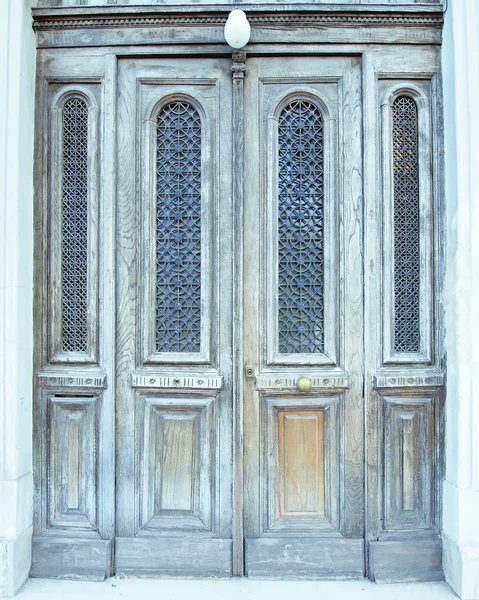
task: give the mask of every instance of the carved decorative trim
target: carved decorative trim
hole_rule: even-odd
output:
[[[166,388],[173,389],[192,389],[199,390],[204,389],[209,390],[213,389],[220,390],[223,386],[223,376],[211,377],[173,375],[167,376],[144,375],[132,374],[132,388],[164,389]]]
[[[293,390],[297,390],[297,377],[267,376],[256,376],[256,388],[259,390],[267,390],[272,391],[285,390],[289,391]],[[312,387],[311,391],[336,389],[347,389],[349,386],[349,379],[347,375],[333,376],[311,377]]]
[[[38,382],[41,387],[49,389],[50,388],[82,388],[93,389],[107,389],[107,379],[106,375],[74,374],[64,374],[38,373]]]
[[[329,13],[325,14],[248,14],[248,19],[253,26],[306,26],[321,27],[327,25],[332,25],[415,26],[426,26],[441,27],[443,23],[443,17],[442,12],[432,13],[378,14],[366,12],[362,14]],[[123,28],[138,27],[195,26],[201,25],[210,26],[224,26],[227,14],[199,15],[170,15],[134,16],[126,14],[119,14],[110,16],[91,14],[75,18],[57,17],[53,19],[51,13],[47,16],[34,13],[34,29],[39,30],[53,29],[104,28],[119,27]]]
[[[243,79],[246,69],[246,63],[245,65],[246,57],[246,51],[234,51],[232,54],[232,63],[231,70],[233,79]]]
[[[419,388],[444,387],[444,373],[433,373],[431,374],[412,375],[406,374],[393,374],[377,375],[373,376],[373,389],[409,388]]]

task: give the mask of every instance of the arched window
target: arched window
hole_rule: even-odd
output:
[[[61,341],[63,352],[86,352],[88,348],[88,244],[88,110],[86,102],[82,98],[74,97],[66,101],[63,108],[62,127],[61,239],[61,296],[62,318]]]
[[[323,119],[320,109],[309,100],[298,99],[289,103],[281,112],[278,125],[278,277],[278,324],[280,353],[315,353],[324,351],[324,192]]]
[[[402,95],[395,99],[392,107],[393,123],[392,133],[393,153],[394,209],[394,351],[399,352],[420,352],[420,237],[419,190],[418,137],[418,108],[414,99],[406,95]]]
[[[156,207],[156,352],[199,352],[201,335],[201,120],[198,112],[188,101],[173,101],[161,108],[157,118],[156,177],[157,184]]]

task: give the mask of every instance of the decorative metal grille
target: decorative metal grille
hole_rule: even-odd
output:
[[[280,115],[278,128],[279,165],[278,279],[279,311],[278,315],[279,353],[314,353],[323,351],[324,343],[324,271],[323,248],[324,235],[323,214],[324,186],[323,177],[323,124],[321,112],[313,103],[303,100],[295,100],[286,106]]]
[[[393,105],[393,161],[394,183],[394,348],[396,352],[420,352],[420,321],[419,314],[420,292],[420,237],[419,204],[418,145],[418,114],[416,102],[408,96],[401,96],[396,99]]]
[[[65,103],[63,111],[62,202],[62,244],[61,248],[62,290],[62,349],[66,352],[86,352],[88,340],[87,329],[88,246],[88,109],[85,101],[79,98],[72,98]]]
[[[157,201],[156,224],[157,243],[156,248],[157,271],[156,280],[156,351],[161,352],[200,352],[201,306],[201,119],[195,108],[185,101],[170,102],[160,110],[157,123]]]

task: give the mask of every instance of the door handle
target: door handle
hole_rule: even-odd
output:
[[[297,389],[302,392],[309,392],[312,388],[312,381],[309,377],[305,376],[302,376],[297,380],[296,385]]]

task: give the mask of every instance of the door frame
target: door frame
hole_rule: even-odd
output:
[[[114,153],[105,150],[115,147],[116,62],[118,56],[181,54],[230,56],[221,34],[227,8],[211,7],[186,6],[174,9],[161,7],[132,9],[117,8],[33,9],[38,48],[37,77],[37,128],[36,155],[35,252],[35,341],[34,345],[35,395],[34,408],[35,468],[35,523],[32,575],[67,577],[75,563],[78,577],[90,577],[92,566],[88,561],[92,548],[100,548],[100,558],[94,568],[94,577],[101,578],[111,575],[112,533],[114,441],[109,433],[114,425],[112,378],[114,358],[109,350],[114,343],[114,283],[110,274],[114,271],[114,257],[101,256],[97,313],[102,365],[52,361],[49,350],[51,309],[42,299],[50,297],[50,269],[47,250],[52,230],[48,207],[50,193],[45,158],[51,151],[49,135],[50,109],[45,100],[48,85],[91,84],[98,87],[104,157],[101,168],[99,247],[113,243],[115,233],[114,202]],[[432,153],[434,213],[440,216],[432,221],[434,300],[431,321],[436,332],[431,360],[411,373],[396,364],[378,368],[381,328],[365,329],[367,423],[376,425],[371,431],[366,462],[368,499],[366,552],[371,555],[368,577],[378,580],[425,579],[442,577],[441,562],[438,558],[443,467],[442,455],[444,384],[443,324],[439,299],[444,270],[443,226],[441,163],[442,126],[432,132]],[[246,49],[249,56],[307,51],[316,43],[322,54],[359,54],[362,62],[364,99],[365,215],[365,265],[370,266],[364,292],[368,308],[365,322],[375,320],[380,305],[381,283],[379,267],[384,261],[373,234],[380,212],[381,182],[374,154],[379,134],[377,83],[399,76],[404,80],[428,80],[431,84],[430,100],[434,123],[441,123],[439,48],[441,42],[442,6],[325,7],[309,5],[307,12],[298,5],[275,10],[271,5],[249,7],[253,20],[254,42]],[[409,564],[393,572],[386,567],[395,558],[395,539],[382,538],[382,478],[384,448],[381,447],[383,398],[433,398],[436,448],[434,482],[434,528],[426,544],[430,549],[430,566]],[[100,507],[98,533],[76,538],[47,517],[54,492],[48,482],[53,405],[52,398],[72,398],[89,412],[85,398],[93,398],[98,408],[91,413],[96,447],[101,448],[94,494]],[[426,58],[404,71],[399,64],[391,69],[388,49],[398,49],[412,58],[418,45]],[[72,72],[68,67],[68,59],[75,55],[94,58]],[[241,416],[235,416],[235,447],[239,456],[242,434]],[[179,26],[183,43],[171,44],[171,28]],[[48,556],[59,549],[61,557],[53,572]],[[120,28],[104,29],[106,15],[110,24],[123,24]],[[363,27],[357,30],[349,26],[359,19]],[[240,191],[243,186],[238,172],[235,187]],[[417,561],[412,535],[409,549]],[[241,79],[242,68],[239,60],[237,80]],[[382,44],[382,50],[368,46],[373,43]],[[240,536],[240,526],[237,522],[234,535]],[[234,484],[243,489],[239,475]],[[284,23],[299,27],[285,30]],[[242,473],[238,458],[236,462],[237,473]]]

